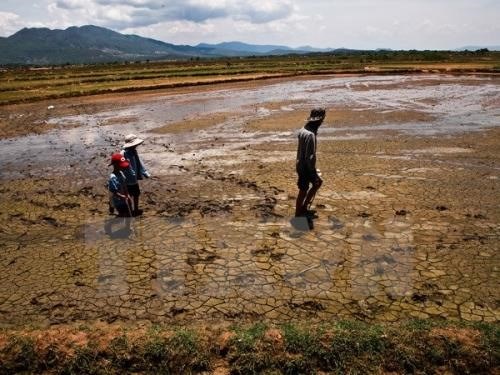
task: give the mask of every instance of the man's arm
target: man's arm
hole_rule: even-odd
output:
[[[141,158],[139,157],[138,156],[139,166],[139,167],[141,175],[147,178],[150,178],[151,176],[147,169],[145,167],[143,163]]]

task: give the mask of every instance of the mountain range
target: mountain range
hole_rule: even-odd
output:
[[[11,65],[44,65],[116,62],[125,61],[166,60],[175,60],[195,58],[253,56],[303,54],[318,52],[339,52],[344,53],[354,51],[344,48],[332,49],[328,48],[324,49],[307,46],[292,48],[282,45],[256,45],[239,42],[227,42],[216,44],[201,43],[195,46],[183,45],[177,45],[135,35],[126,35],[104,28],[91,25],[77,27],[70,27],[64,30],[43,28],[24,28],[9,37],[0,37],[0,66]],[[500,46],[470,46],[457,49],[457,51],[467,50],[472,51],[484,48],[491,50],[500,50]],[[380,49],[376,51],[392,51],[389,49]]]
[[[200,43],[195,47],[212,49],[225,55],[230,54],[236,54],[239,56],[242,54],[249,55],[247,54],[258,55],[275,55],[295,53],[299,54],[317,52],[328,52],[333,50],[326,48],[328,49],[315,48],[310,46],[306,46],[295,48],[291,48],[287,46],[279,45],[256,45],[239,42],[222,42],[224,43],[214,44]]]
[[[238,42],[229,42],[217,44],[207,44],[203,43],[196,46],[182,45],[176,45],[135,35],[126,35],[104,28],[91,25],[77,27],[70,27],[64,30],[53,30],[46,28],[24,28],[7,38],[0,38],[0,65],[16,64],[23,65],[41,65],[60,64],[97,63],[119,61],[183,59],[201,57],[232,57],[236,56],[297,54],[304,53],[329,51],[329,49],[318,49],[311,47],[291,48],[286,46],[272,45],[255,45]]]

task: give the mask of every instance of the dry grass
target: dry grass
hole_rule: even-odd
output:
[[[26,102],[65,97],[84,96],[105,93],[160,89],[211,84],[224,82],[245,81],[277,77],[329,74],[365,73],[385,74],[392,73],[399,74],[424,72],[447,73],[498,73],[500,55],[497,51],[477,54],[454,52],[422,51],[360,52],[339,55],[283,56],[254,58],[228,59],[210,59],[198,61],[158,62],[150,63],[55,67],[42,70],[16,69],[0,72],[0,104]]]
[[[154,78],[138,80],[111,80],[107,82],[71,84],[58,86],[51,86],[49,85],[34,89],[30,87],[24,87],[19,89],[0,91],[0,105],[3,104],[28,102],[40,100],[82,96],[112,93],[147,90],[170,89],[181,87],[190,86],[208,85],[222,83],[241,82],[273,78],[290,76],[290,73],[250,73],[246,74],[216,75],[158,78]]]
[[[481,333],[479,330],[475,329],[455,327],[445,327],[443,328],[439,327],[431,330],[430,332],[430,336],[433,337],[445,338],[450,340],[454,340],[458,342],[463,345],[473,348],[480,346]]]

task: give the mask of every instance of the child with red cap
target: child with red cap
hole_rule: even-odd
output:
[[[119,217],[128,217],[132,216],[130,207],[131,203],[129,194],[127,188],[126,177],[124,173],[124,170],[128,169],[130,165],[129,161],[120,153],[116,153],[111,156],[111,162],[109,165],[113,165],[113,171],[110,175],[108,182],[108,188],[112,195],[111,200],[113,207],[117,209]]]

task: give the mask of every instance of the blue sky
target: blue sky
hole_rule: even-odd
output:
[[[132,33],[178,44],[196,44],[202,42],[242,41],[259,44],[282,44],[292,46],[311,45],[317,47],[382,48],[405,49],[451,49],[468,45],[500,45],[500,0],[259,0],[45,0],[0,0],[0,36],[8,36],[23,27],[38,27],[61,28],[91,24],[110,28],[123,33]]]

